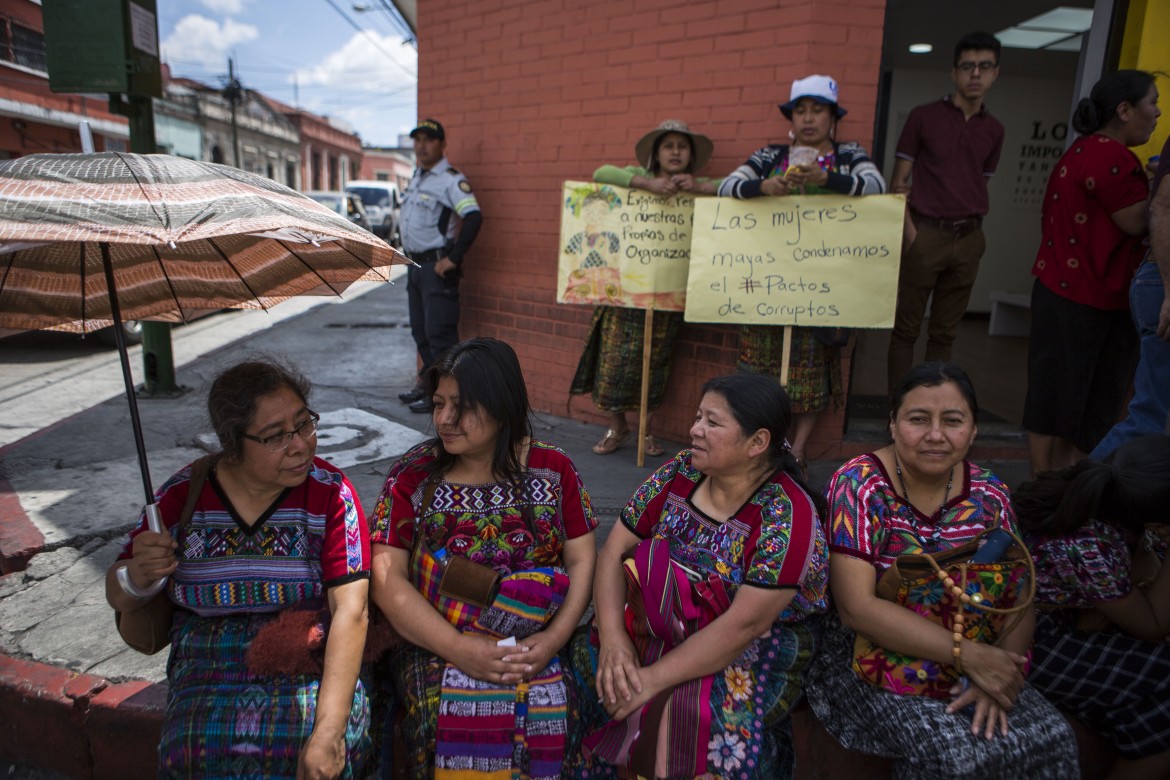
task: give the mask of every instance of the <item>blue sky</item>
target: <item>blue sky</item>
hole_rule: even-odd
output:
[[[372,9],[362,13],[354,10],[355,0],[158,0],[161,58],[171,66],[172,73],[219,86],[227,79],[229,55],[235,59],[237,75],[246,87],[258,90],[291,105],[347,121],[368,145],[395,146],[399,134],[409,132],[416,120],[417,50],[403,43],[403,35],[380,8],[380,0],[357,0],[358,4]],[[356,31],[347,19],[363,29]]]

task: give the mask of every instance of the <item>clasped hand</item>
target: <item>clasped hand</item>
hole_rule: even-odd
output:
[[[947,708],[947,713],[957,713],[974,703],[975,707],[971,728],[973,734],[978,735],[982,732],[986,739],[991,740],[997,732],[1006,736],[1008,729],[1007,715],[1025,686],[1023,671],[1027,663],[1027,659],[1015,653],[993,646],[964,643],[963,667],[970,680],[970,686],[957,685],[950,691],[956,697]]]
[[[144,590],[160,578],[171,575],[177,567],[175,552],[178,543],[168,534],[146,530],[135,536],[132,546],[132,557],[127,565],[128,572],[135,585]]]
[[[482,634],[464,633],[455,645],[447,659],[466,674],[478,680],[498,685],[515,684],[529,679],[545,667],[555,650],[549,651],[547,638],[537,634],[519,642],[514,646],[499,646],[494,638]]]
[[[599,651],[596,691],[602,705],[612,720],[622,720],[645,705],[658,692],[650,667],[641,667],[632,643],[625,635],[609,643],[603,639]]]

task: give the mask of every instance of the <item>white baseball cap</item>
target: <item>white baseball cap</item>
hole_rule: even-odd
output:
[[[848,112],[838,104],[838,84],[832,77],[824,75],[811,75],[804,78],[795,80],[792,85],[789,101],[778,106],[787,119],[792,119],[792,114],[797,102],[802,98],[809,98],[815,101],[833,106],[838,119],[842,117]]]

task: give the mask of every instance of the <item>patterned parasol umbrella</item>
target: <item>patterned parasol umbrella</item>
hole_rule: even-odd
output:
[[[121,322],[127,319],[181,321],[197,310],[228,308],[267,308],[299,294],[339,294],[355,280],[389,280],[389,265],[411,262],[380,239],[305,196],[265,178],[230,167],[163,155],[103,154],[32,155],[0,163],[0,328],[63,330],[84,333],[115,325],[149,517],[161,527],[153,495]]]

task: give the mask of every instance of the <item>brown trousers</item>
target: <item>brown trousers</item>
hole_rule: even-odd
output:
[[[891,392],[899,380],[914,366],[913,354],[929,300],[931,309],[927,332],[925,361],[949,361],[959,322],[966,310],[986,243],[982,228],[977,228],[963,235],[920,224],[914,241],[902,257],[899,275],[895,322],[889,345],[887,382]]]

